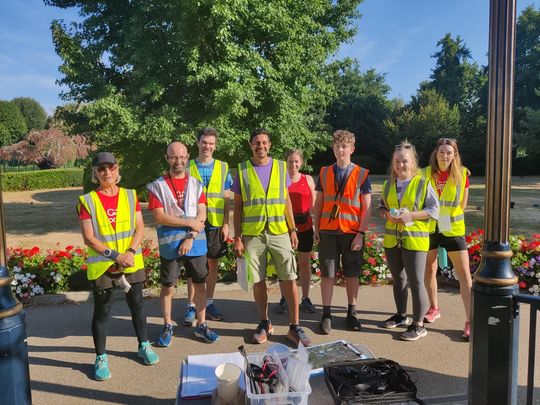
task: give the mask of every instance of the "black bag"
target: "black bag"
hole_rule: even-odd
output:
[[[299,214],[294,214],[294,217],[295,225],[299,225],[306,224],[308,221],[309,213],[303,213]]]
[[[416,397],[417,391],[416,386],[407,373],[399,364],[391,360],[383,359],[365,359],[352,361],[331,363],[324,367],[324,373],[325,381],[336,405],[361,404],[376,404],[411,403],[424,404]]]

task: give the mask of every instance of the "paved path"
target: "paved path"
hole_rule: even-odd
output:
[[[32,394],[34,404],[76,404],[99,403],[134,404],[173,404],[177,389],[180,363],[187,355],[235,351],[240,344],[244,344],[248,353],[264,351],[265,347],[273,342],[286,343],[285,335],[288,323],[287,315],[271,314],[276,334],[269,343],[259,346],[251,343],[251,336],[258,319],[251,294],[229,288],[218,290],[216,301],[226,316],[226,321],[210,322],[210,326],[221,335],[221,340],[213,344],[201,343],[193,337],[193,329],[177,325],[172,345],[168,348],[155,348],[160,357],[160,363],[154,366],[143,366],[135,354],[137,345],[127,307],[123,299],[116,300],[113,309],[113,319],[110,320],[107,345],[112,377],[108,382],[97,382],[92,379],[94,354],[90,329],[92,303],[87,301],[74,304],[40,305],[26,308]],[[334,331],[328,336],[317,334],[317,326],[320,316],[320,291],[318,286],[311,289],[311,298],[318,308],[318,314],[301,313],[301,322],[316,344],[341,339],[365,345],[378,357],[393,359],[406,368],[417,382],[420,398],[448,396],[446,403],[465,403],[450,398],[466,394],[469,356],[469,345],[461,338],[464,316],[457,290],[451,289],[440,291],[442,318],[428,327],[428,336],[416,342],[399,341],[399,332],[382,329],[377,325],[394,312],[391,287],[362,287],[359,296],[358,314],[364,326],[362,332],[350,332],[343,330],[346,302],[344,288],[336,287],[334,294],[335,304],[339,306],[334,312]],[[528,310],[522,310],[520,356],[520,403],[524,403],[523,390],[525,380]],[[150,337],[154,339],[161,329],[159,299],[151,298],[146,301]],[[180,298],[174,301],[175,321],[180,323],[185,305],[185,291],[179,287]],[[275,304],[279,299],[279,289],[270,288],[269,301]],[[540,386],[540,378],[536,378],[536,386]]]

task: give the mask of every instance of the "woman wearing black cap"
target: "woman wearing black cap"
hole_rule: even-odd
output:
[[[99,184],[96,190],[79,197],[78,211],[84,241],[88,248],[87,266],[87,275],[93,286],[94,308],[92,323],[93,338],[96,352],[95,371],[95,380],[105,380],[111,377],[105,350],[106,334],[106,326],[113,300],[113,287],[117,286],[124,290],[139,344],[138,353],[146,365],[156,364],[160,359],[152,350],[147,337],[146,318],[143,306],[142,290],[145,279],[144,265],[140,245],[143,235],[144,226],[139,204],[134,190],[121,188],[117,184],[120,180],[118,164],[113,154],[109,152],[99,152],[93,159],[92,181]]]

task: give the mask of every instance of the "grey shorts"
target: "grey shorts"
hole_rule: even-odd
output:
[[[92,280],[91,283],[94,289],[101,290],[109,289],[115,287],[116,285],[115,281],[123,274],[125,275],[127,281],[132,284],[143,282],[146,280],[146,273],[145,269],[141,269],[132,273],[111,272],[107,271],[95,280]]]
[[[208,250],[206,256],[211,259],[217,259],[226,255],[227,251],[227,242],[221,239],[221,228],[216,228],[212,229],[206,229],[205,231],[207,240],[207,244]]]
[[[343,273],[345,277],[359,277],[363,263],[364,242],[360,251],[355,251],[351,250],[351,243],[357,234],[330,234],[320,233],[319,258],[321,270],[321,275],[324,277],[334,278],[341,262],[343,269]]]
[[[187,277],[192,279],[193,283],[198,284],[204,283],[208,272],[206,255],[199,256],[186,256],[176,259],[167,259],[163,257],[160,257],[161,264],[160,267],[160,281],[163,286],[170,287],[175,286],[180,276],[182,267],[185,268]]]
[[[258,236],[243,236],[243,242],[246,253],[249,258],[249,269],[252,274],[254,283],[264,281],[266,277],[268,262],[268,258],[270,258],[276,270],[278,281],[284,281],[295,280],[297,277],[295,255],[290,240],[289,234],[274,235],[265,230]]]

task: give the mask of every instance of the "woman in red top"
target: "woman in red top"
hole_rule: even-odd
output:
[[[311,214],[312,209],[315,198],[315,185],[313,179],[310,175],[303,174],[299,171],[303,164],[303,154],[301,150],[293,149],[285,153],[284,158],[287,164],[287,168],[291,183],[288,190],[293,209],[295,224],[298,230],[298,266],[300,270],[300,279],[302,291],[302,295],[300,307],[309,313],[315,313],[315,307],[311,302],[309,298],[309,292],[311,280],[311,274],[310,261],[312,253],[313,243],[313,224]],[[286,300],[282,297],[278,306],[278,313],[285,313],[287,310]]]
[[[437,250],[439,246],[445,248],[452,263],[460,285],[460,292],[466,315],[466,321],[462,337],[469,340],[470,332],[470,315],[472,280],[469,265],[469,259],[465,235],[464,211],[467,205],[470,172],[462,166],[457,140],[449,138],[440,138],[430,158],[430,166],[424,170],[429,173],[430,180],[438,194],[441,208],[435,231],[430,234],[430,245],[426,263],[425,282],[431,307],[425,316],[425,321],[430,323],[441,317],[437,297]]]

